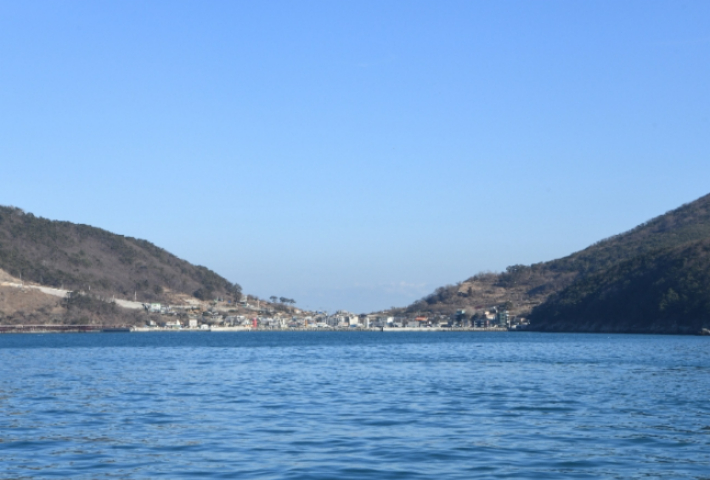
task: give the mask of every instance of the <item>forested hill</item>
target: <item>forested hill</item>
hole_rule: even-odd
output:
[[[618,263],[655,250],[674,247],[692,241],[710,238],[710,194],[651,220],[629,231],[601,241],[581,251],[560,259],[531,265],[513,265],[501,274],[485,273],[476,275],[459,284],[442,287],[403,310],[412,312],[450,313],[457,309],[467,307],[471,310],[482,307],[505,304],[513,313],[525,315],[536,305],[542,303],[553,293],[561,291],[578,279],[606,269]]]
[[[607,269],[581,278],[558,294],[553,295],[542,305],[534,309],[531,316],[531,328],[543,331],[631,332],[682,333],[697,333],[703,328],[710,328],[710,238],[670,248],[662,248],[616,264]]]
[[[72,290],[89,290],[93,293],[132,299],[136,291],[139,301],[169,301],[177,294],[185,294],[208,300],[217,296],[231,298],[239,294],[242,289],[205,267],[193,265],[158,247],[147,241],[119,235],[94,227],[62,221],[51,221],[13,207],[0,207],[0,269],[16,277],[48,286],[61,287]]]
[[[710,194],[695,201],[651,220],[627,232],[599,242],[586,249],[561,259],[549,262],[550,268],[559,269],[566,269],[582,273],[594,272],[599,271],[621,261],[652,251],[675,246],[691,241],[710,237]]]

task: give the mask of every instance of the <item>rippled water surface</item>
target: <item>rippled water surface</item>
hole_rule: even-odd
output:
[[[257,478],[261,479],[586,478],[710,478],[710,339],[706,337],[576,335],[518,333],[359,333],[352,332],[180,333],[136,334],[0,335],[0,477],[5,478]]]

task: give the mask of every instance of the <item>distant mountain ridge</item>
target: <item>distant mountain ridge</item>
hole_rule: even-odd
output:
[[[235,298],[241,294],[241,286],[230,282],[206,267],[193,265],[147,241],[115,234],[99,228],[63,221],[53,221],[26,213],[19,208],[2,206],[0,210],[0,268],[13,276],[44,285],[75,290],[89,290],[93,293],[132,299],[136,295],[139,301],[170,302],[179,294],[192,296],[204,300],[209,300],[215,297]]]
[[[504,304],[515,314],[528,315],[535,306],[543,303],[553,294],[561,291],[583,278],[605,270],[617,264],[654,251],[672,248],[691,242],[710,238],[710,194],[657,217],[626,232],[598,242],[588,248],[559,259],[530,265],[516,265],[509,267],[502,273],[484,273],[476,275],[458,284],[443,287],[402,310],[406,312],[439,313],[450,313],[461,308],[473,309]]]

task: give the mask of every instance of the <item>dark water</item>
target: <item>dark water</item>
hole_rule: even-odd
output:
[[[215,333],[0,335],[0,478],[257,478],[261,479],[588,478],[710,478],[710,337],[474,333]]]

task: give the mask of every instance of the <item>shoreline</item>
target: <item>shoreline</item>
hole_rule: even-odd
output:
[[[406,327],[396,328],[300,328],[264,328],[238,327],[215,327],[207,329],[187,328],[183,329],[136,327],[82,326],[17,325],[19,326],[0,326],[0,335],[5,334],[52,334],[75,333],[214,333],[221,333],[225,332],[236,333],[279,332],[377,332],[385,333],[414,332],[507,332],[512,330],[498,327],[486,328],[442,328],[438,327],[426,328],[410,328]]]

